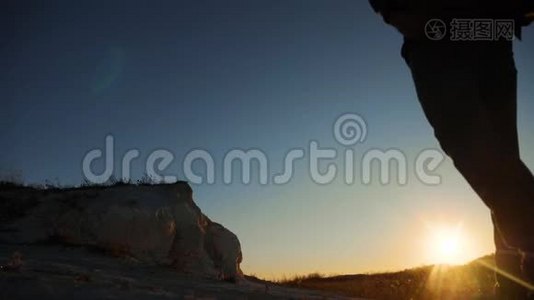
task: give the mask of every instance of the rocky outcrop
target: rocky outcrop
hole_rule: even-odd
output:
[[[243,277],[239,266],[242,256],[239,241],[235,234],[206,217],[194,202],[190,186],[183,181],[175,184],[155,185],[119,185],[108,187],[94,187],[70,189],[39,189],[19,187],[1,188],[0,195],[1,209],[0,222],[1,228],[0,239],[2,243],[15,244],[29,244],[53,240],[68,244],[94,247],[114,255],[129,256],[141,261],[162,265],[169,265],[183,273],[204,277],[213,277],[233,281]]]

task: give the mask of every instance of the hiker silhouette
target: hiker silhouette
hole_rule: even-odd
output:
[[[533,291],[534,273],[534,177],[520,158],[517,127],[517,73],[513,56],[512,39],[521,37],[521,27],[529,24],[532,20],[534,1],[515,0],[511,1],[460,1],[370,0],[373,9],[382,15],[386,23],[395,27],[404,37],[402,55],[411,71],[419,101],[441,147],[452,160],[457,169],[491,211],[494,227],[497,273],[496,296],[500,299],[528,299],[528,293]]]

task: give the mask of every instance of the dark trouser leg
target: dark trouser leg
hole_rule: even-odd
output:
[[[511,44],[484,43],[480,42],[468,43],[423,43],[410,43],[405,54],[415,82],[419,100],[441,146],[453,161],[456,167],[492,212],[494,217],[494,224],[502,235],[504,241],[503,245],[526,251],[534,251],[534,177],[520,159],[516,123],[516,72],[514,64]]]
[[[516,299],[520,300],[524,299],[529,291],[519,283],[518,284],[517,279],[524,280],[522,275],[521,266],[521,256],[518,250],[510,247],[505,243],[501,234],[495,226],[494,231],[494,237],[496,250],[495,253],[495,260],[497,271],[495,275],[497,283],[495,289],[496,295],[498,299],[509,299],[511,300]]]

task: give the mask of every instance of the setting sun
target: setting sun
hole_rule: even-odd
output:
[[[433,226],[429,227],[429,234],[428,241],[429,255],[432,263],[439,264],[459,264],[464,263],[468,259],[467,254],[467,244],[461,225],[459,224],[454,226],[448,225]]]

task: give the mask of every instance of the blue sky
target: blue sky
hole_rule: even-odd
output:
[[[5,173],[20,172],[26,182],[37,183],[56,179],[63,184],[79,184],[82,180],[82,159],[90,149],[103,148],[106,134],[115,136],[116,161],[129,149],[139,149],[142,157],[133,163],[134,178],[142,177],[144,160],[154,149],[168,149],[176,158],[166,171],[183,179],[180,166],[184,155],[195,148],[210,151],[219,167],[225,153],[232,149],[261,149],[268,157],[274,171],[282,171],[284,153],[294,148],[307,147],[312,139],[324,146],[347,150],[333,139],[332,127],[337,117],[352,111],[365,118],[369,130],[367,140],[353,149],[359,154],[371,149],[396,148],[404,152],[411,163],[422,148],[436,148],[437,144],[417,102],[409,72],[399,54],[402,38],[392,28],[385,26],[365,1],[341,0],[255,0],[143,2],[65,2],[22,4],[13,3],[2,9],[0,93],[2,108],[0,112],[0,170]],[[345,184],[341,178],[328,185],[317,185],[308,177],[306,163],[297,164],[295,176],[287,185],[222,184],[221,169],[217,168],[216,185],[193,185],[196,201],[207,215],[231,229],[239,236],[243,247],[245,271],[269,277],[317,271],[328,273],[350,273],[408,267],[429,262],[424,249],[425,224],[429,222],[461,223],[471,243],[465,257],[475,257],[492,251],[490,222],[487,210],[452,167],[448,160],[438,169],[444,180],[439,186],[424,186],[410,173],[407,185]],[[523,156],[528,165],[534,166],[532,127],[534,62],[533,27],[525,30],[524,41],[515,45],[519,76],[519,123]],[[121,176],[118,162],[115,175]]]

